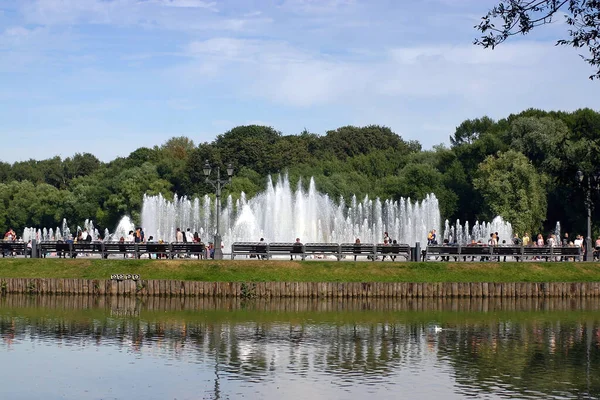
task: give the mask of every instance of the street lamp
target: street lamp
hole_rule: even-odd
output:
[[[206,177],[205,183],[210,183],[216,190],[216,231],[214,237],[214,259],[223,259],[223,253],[221,247],[221,242],[220,227],[219,223],[220,219],[220,206],[221,188],[230,182],[234,171],[232,163],[227,164],[227,172],[228,178],[222,180],[220,176],[220,167],[216,166],[217,176],[215,180],[211,180],[209,177],[211,174],[211,166],[207,159],[203,168],[203,172]]]
[[[592,243],[591,232],[592,201],[591,199],[592,185],[593,180],[593,189],[598,190],[600,187],[600,173],[597,173],[593,175],[588,174],[587,179],[587,188],[585,188],[585,195],[586,197],[585,202],[587,210],[587,236],[585,240],[585,261],[593,261],[593,254],[594,248]],[[580,169],[576,173],[576,179],[579,184],[582,185],[585,175]]]

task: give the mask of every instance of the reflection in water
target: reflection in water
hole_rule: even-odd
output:
[[[0,298],[0,349],[7,361],[0,364],[0,374],[9,378],[0,388],[1,398],[47,397],[58,384],[63,398],[133,398],[167,398],[360,398],[375,395],[379,398],[462,398],[466,396],[494,398],[600,398],[600,322],[597,316],[600,305],[596,299],[345,299],[341,300],[289,299],[243,301],[239,299],[209,298],[160,298],[12,295]],[[18,385],[23,371],[39,376],[36,396],[26,395]]]

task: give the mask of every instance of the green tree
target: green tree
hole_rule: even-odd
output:
[[[4,183],[8,182],[10,174],[11,167],[9,163],[4,162],[0,162],[0,183]]]
[[[569,133],[568,127],[562,121],[548,117],[539,118],[531,117],[522,117],[513,121],[511,125],[512,148],[521,152],[529,159],[538,170],[548,173],[554,173],[563,169],[563,160],[562,154],[564,153],[563,144]]]
[[[117,176],[113,179],[111,190],[112,193],[104,204],[110,215],[107,219],[108,223],[113,226],[117,223],[119,218],[124,215],[130,215],[134,221],[139,222],[140,213],[144,194],[152,195],[156,195],[160,193],[166,198],[171,198],[173,194],[170,189],[172,184],[159,177],[156,167],[150,163],[144,163],[141,166],[124,170]]]
[[[37,168],[38,164],[37,160],[29,159],[31,160],[20,162],[16,162],[12,165],[11,172],[9,180],[15,180],[20,182],[24,181],[28,181],[34,183],[39,183],[44,181],[43,174],[41,170]]]
[[[554,22],[556,16],[563,15],[566,23],[569,27],[567,38],[558,40],[556,45],[566,45],[578,48],[586,47],[590,55],[580,55],[584,60],[597,70],[589,79],[600,78],[600,0],[595,0],[500,0],[483,18],[475,28],[484,35],[474,40],[474,44],[492,49],[512,36],[527,34],[536,27]]]
[[[496,156],[489,156],[480,164],[475,178],[473,182],[474,186],[481,194],[484,200],[488,219],[498,215],[511,222],[515,231],[521,233],[525,231],[534,232],[541,228],[546,218],[547,201],[545,187],[547,176],[537,173],[531,162],[523,154],[513,150],[509,150]]]
[[[63,162],[59,156],[58,156],[48,159],[38,162],[38,167],[43,175],[46,183],[55,187],[59,189],[66,188],[67,184],[65,173],[65,168]]]
[[[489,131],[494,127],[495,123],[491,118],[484,116],[484,117],[472,120],[467,120],[461,123],[456,129],[454,135],[450,136],[450,142],[453,147],[465,144],[471,144],[478,139],[480,135]]]
[[[389,128],[375,125],[371,125],[365,127],[345,126],[332,131],[328,131],[322,139],[322,148],[326,149],[334,153],[338,158],[343,159],[362,154],[366,154],[373,150],[381,150],[390,148],[402,151],[404,154],[408,154],[414,147],[414,142],[411,146]]]
[[[89,175],[98,169],[102,164],[98,158],[92,154],[88,153],[82,153],[84,154],[77,153],[71,158],[65,159],[65,163],[67,172],[67,176],[72,179],[79,176],[85,176]]]
[[[219,161],[226,163],[232,162],[235,168],[242,166],[252,169],[261,174],[266,176],[270,173],[279,172],[272,164],[273,158],[272,152],[277,143],[281,140],[281,133],[270,127],[255,125],[239,126],[217,137],[213,144],[221,158]],[[276,154],[275,157],[281,158],[284,155]]]

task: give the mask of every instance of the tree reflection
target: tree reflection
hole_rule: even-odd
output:
[[[600,397],[600,379],[597,372],[600,365],[600,324],[595,317],[598,305],[585,299],[578,302],[558,300],[520,303],[516,300],[462,301],[458,300],[406,301],[345,300],[341,302],[291,299],[243,304],[236,299],[128,298],[61,296],[38,297],[24,296],[8,296],[0,299],[0,347],[10,348],[17,341],[25,339],[57,345],[94,346],[115,346],[133,352],[203,364],[214,368],[214,398],[220,398],[220,380],[224,377],[252,382],[273,381],[282,371],[304,377],[315,372],[334,376],[341,385],[357,379],[375,382],[382,378],[392,381],[399,370],[414,368],[433,358],[438,363],[452,365],[458,390],[465,394],[508,392],[519,397]],[[444,328],[438,332],[432,326],[441,321]]]

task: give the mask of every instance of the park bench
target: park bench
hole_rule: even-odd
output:
[[[430,260],[432,256],[437,260],[439,256],[444,260],[448,260],[450,256],[453,256],[456,262],[458,256],[461,254],[461,247],[457,246],[451,246],[447,245],[445,246],[439,245],[431,245],[427,246],[422,256],[424,261]]]
[[[235,242],[232,244],[231,257],[232,261],[236,256],[247,256],[251,258],[258,258],[262,259],[267,257],[268,249],[268,243],[264,242]]]
[[[431,260],[431,256],[436,260],[439,258],[444,261],[449,261],[450,257],[453,257],[456,262],[461,260],[466,261],[469,256],[473,262],[477,256],[480,261],[488,260],[491,255],[492,247],[481,245],[473,246],[441,245],[431,245],[426,247],[422,256],[424,261]]]
[[[72,257],[72,243],[68,243],[60,241],[42,241],[37,245],[39,257],[45,258],[49,255],[54,254],[60,258]]]
[[[358,257],[366,257],[369,259],[375,259],[375,245],[371,243],[341,243],[340,246],[340,256],[354,256],[354,261]]]
[[[339,262],[340,256],[340,248],[339,244],[335,243],[308,243],[304,245],[304,251],[305,255],[321,255],[326,256],[330,255],[334,255]]]
[[[169,243],[159,243],[149,242],[151,243],[146,243],[145,247],[145,251],[151,259],[153,254],[156,259],[169,258]]]
[[[460,256],[462,257],[463,261],[467,261],[467,257],[471,257],[471,261],[475,261],[478,256],[480,261],[486,261],[490,259],[491,254],[493,250],[493,246],[482,245],[470,246],[459,246]]]
[[[513,257],[516,261],[538,258],[542,258],[546,260],[553,259],[559,260],[568,257],[579,258],[581,254],[580,248],[576,247],[533,247],[511,246],[481,246],[427,246],[425,253],[425,260],[429,260],[434,256],[436,260],[439,256],[442,260],[448,260],[451,255],[457,260],[467,261],[469,256],[473,262],[477,256],[480,261],[490,260],[506,261],[506,257]]]
[[[546,261],[551,260],[559,260],[564,257],[572,257],[577,260],[581,258],[582,252],[580,247],[569,246],[565,247],[559,246],[547,246],[543,247],[523,247],[523,256],[527,258],[527,259],[531,259],[536,257],[545,259]]]
[[[268,248],[267,256],[269,259],[273,256],[280,255],[289,255],[287,256],[299,255],[303,261],[305,257],[304,249],[304,245],[297,245],[294,243],[269,243]]]
[[[574,257],[577,261],[579,258],[583,253],[581,248],[576,246],[562,246],[560,247],[554,247],[553,250],[553,255],[556,256],[558,255],[564,257]]]
[[[137,243],[131,242],[121,242],[115,241],[117,242],[103,242],[103,257],[107,258],[111,255],[116,254],[123,255],[123,258],[127,258],[127,255],[130,254],[136,257],[137,251],[136,247]]]
[[[398,256],[404,257],[407,261],[410,260],[411,254],[411,247],[407,244],[377,244],[375,247],[375,256],[377,257],[381,256],[383,261],[388,255],[393,262],[396,258]]]
[[[499,246],[497,247],[492,247],[492,256],[496,258],[499,261],[506,261],[506,257],[511,257],[517,261],[521,260],[523,252],[523,246]]]
[[[27,250],[27,244],[23,242],[11,241],[0,241],[0,251],[2,252],[2,256],[5,257],[15,255],[25,255],[26,258],[29,253]]]
[[[169,244],[170,254],[170,258],[174,258],[176,256],[183,256],[187,257],[192,255],[196,255],[200,259],[204,258],[206,248],[204,243],[198,243],[178,242],[174,242]]]
[[[78,242],[76,243],[72,243],[70,249],[71,255],[75,254],[97,254],[102,255],[103,251],[102,242]]]

